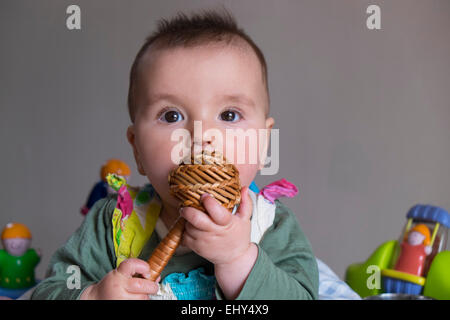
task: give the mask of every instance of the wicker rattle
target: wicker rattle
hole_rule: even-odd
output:
[[[233,164],[227,164],[225,160],[221,154],[216,152],[210,153],[204,153],[191,156],[189,160],[183,160],[177,168],[171,171],[168,177],[170,189],[170,193],[180,200],[179,208],[189,206],[207,212],[200,201],[201,195],[206,192],[212,195],[223,206],[232,212],[235,206],[241,202],[239,172]],[[180,217],[160,244],[156,247],[148,261],[151,271],[150,280],[155,281],[159,276],[173,255],[180,242],[184,231],[185,219]]]

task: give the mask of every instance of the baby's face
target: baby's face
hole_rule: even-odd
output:
[[[232,143],[226,140],[226,129],[242,129],[244,134],[249,129],[266,129],[269,134],[274,122],[272,118],[266,118],[267,95],[259,61],[251,49],[216,44],[184,48],[164,49],[148,53],[141,62],[136,100],[138,106],[134,125],[129,127],[127,134],[133,148],[139,172],[147,177],[166,204],[175,207],[179,201],[169,194],[168,173],[179,164],[173,161],[172,152],[180,149],[180,140],[172,141],[172,133],[177,129],[186,129],[190,134],[190,145],[185,145],[194,153],[194,143],[203,148],[213,148],[225,155],[234,154],[234,159],[226,158],[229,162],[234,163],[239,171],[242,186],[248,186],[254,178],[261,166],[260,157],[255,161],[250,161],[248,137],[245,147],[238,147],[237,139]],[[223,136],[222,147],[216,139],[204,137],[204,133],[216,129]],[[200,121],[202,144],[198,139],[199,135],[194,136],[194,121]],[[246,154],[244,163],[238,159],[237,154]],[[257,154],[263,149],[257,148]],[[267,147],[262,154],[266,155]]]

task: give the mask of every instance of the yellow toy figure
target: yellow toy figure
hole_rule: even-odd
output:
[[[1,237],[3,245],[5,249],[0,251],[0,286],[1,294],[14,299],[19,296],[29,288],[35,285],[34,269],[40,260],[40,256],[35,250],[30,248],[31,242],[31,232],[24,224],[18,223],[9,223],[3,230]]]
[[[118,176],[123,177],[126,181],[131,173],[130,169],[126,163],[118,159],[110,159],[101,167],[100,173],[101,181],[95,184],[88,197],[86,204],[80,210],[82,215],[86,215],[94,204],[99,200],[106,197],[107,195],[116,192],[111,188],[109,187],[107,181],[106,177],[110,174],[114,174]]]

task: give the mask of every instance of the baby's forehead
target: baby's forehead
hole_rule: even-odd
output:
[[[239,59],[237,63],[242,65],[235,70],[243,70],[243,65],[248,66],[253,65],[249,69],[246,77],[252,82],[256,83],[260,81],[261,87],[262,101],[259,107],[263,107],[265,115],[268,116],[269,110],[269,93],[263,66],[257,55],[249,44],[242,39],[235,39],[237,40],[227,42],[223,41],[219,42],[195,43],[188,45],[168,46],[154,45],[150,46],[144,54],[138,66],[138,75],[137,79],[140,95],[145,91],[145,97],[140,96],[147,101],[152,100],[149,95],[155,84],[166,83],[166,81],[160,82],[161,76],[165,79],[167,79],[164,75],[174,61],[182,61],[186,56],[187,61],[191,61],[195,64],[202,61],[206,56],[210,55],[218,54]]]
[[[236,53],[243,58],[253,60],[259,67],[258,73],[260,74],[263,82],[266,83],[265,74],[265,68],[259,60],[257,55],[251,46],[244,40],[236,36],[228,41],[213,41],[207,42],[203,41],[195,42],[183,45],[164,45],[156,43],[149,46],[143,55],[138,67],[141,72],[145,72],[146,67],[149,67],[151,64],[161,60],[160,57],[175,52],[175,51],[181,53],[179,56],[183,60],[183,49],[194,51],[189,49],[210,49],[220,53],[221,54]],[[197,59],[203,59],[200,55]]]

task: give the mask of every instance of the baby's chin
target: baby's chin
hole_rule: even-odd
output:
[[[173,208],[177,208],[180,202],[180,200],[175,197],[176,196],[171,195],[169,190],[168,188],[161,191],[157,191],[159,190],[155,187],[154,187],[164,205]]]
[[[244,186],[249,186],[250,184],[255,178],[259,169],[258,170],[258,165],[247,165],[249,164],[239,165],[240,164],[236,165],[236,166],[239,172],[241,187]]]

